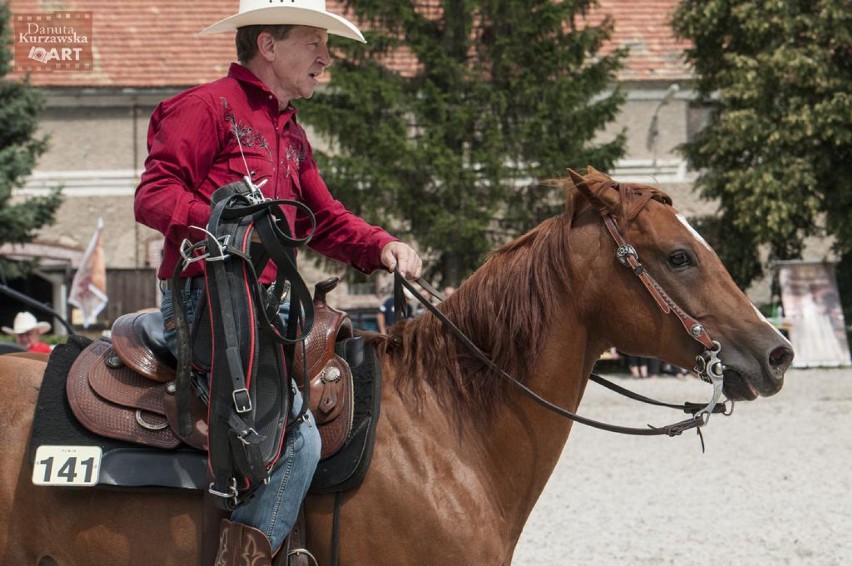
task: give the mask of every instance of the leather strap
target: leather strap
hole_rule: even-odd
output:
[[[695,414],[706,406],[706,403],[686,402],[682,404],[672,404],[660,401],[644,396],[614,383],[595,373],[590,373],[590,380],[612,391],[634,400],[652,405],[680,410],[688,414]],[[716,413],[723,413],[727,410],[724,405],[717,405],[712,412]]]
[[[214,349],[215,362],[212,372],[214,385],[210,403],[210,463],[214,480],[209,491],[231,505],[238,503],[237,496],[246,497],[266,476],[266,466],[275,462],[266,462],[264,439],[254,429],[253,393],[248,390],[259,363],[264,361],[278,367],[276,374],[291,375],[292,349],[310,330],[313,319],[311,296],[296,268],[294,247],[306,244],[312,236],[316,223],[309,207],[295,201],[265,199],[249,179],[219,188],[211,198],[211,215],[206,232],[207,238],[195,244],[185,241],[180,248],[185,261],[175,270],[174,281],[182,268],[192,261],[205,260],[208,295],[220,307],[210,313],[218,347]],[[292,238],[282,205],[293,205],[308,217],[313,227],[304,238]],[[292,290],[289,328],[284,331],[278,313],[278,306],[288,284]],[[275,284],[267,291],[258,284],[258,275],[270,260],[278,267]],[[290,348],[285,360],[286,367],[277,366],[278,359],[257,358],[278,349],[277,342]],[[187,392],[188,356],[184,355],[178,382],[178,392]],[[179,340],[185,336],[186,349],[191,349],[184,313],[178,313]],[[234,314],[248,308],[248,327],[238,324]],[[289,415],[289,401],[285,400],[281,414]],[[250,237],[256,233],[262,242],[254,246]],[[232,295],[236,288],[247,290],[247,295]],[[235,288],[233,277],[241,278]],[[286,426],[278,432],[283,436]],[[237,485],[237,475],[243,480]],[[178,308],[183,306],[176,297]]]
[[[688,334],[706,348],[711,350],[714,346],[713,341],[704,327],[694,318],[688,314],[676,303],[647,271],[639,260],[636,250],[625,240],[617,226],[615,219],[611,214],[603,213],[602,215],[605,226],[618,247],[616,254],[620,263],[631,269],[644,285],[661,310],[668,315],[671,311],[678,317]]]
[[[419,301],[450,330],[452,334],[464,344],[480,362],[509,382],[515,388],[541,406],[557,414],[573,421],[600,429],[623,434],[646,436],[656,436],[661,435],[674,436],[682,434],[686,430],[702,426],[707,421],[701,415],[665,426],[657,427],[649,425],[645,428],[626,427],[602,422],[583,417],[567,409],[558,406],[546,400],[498,366],[451,321],[437,308],[419,295],[411,283],[395,272],[395,284],[401,285],[410,290],[415,297]],[[722,404],[713,408],[713,412],[724,412],[725,408]],[[700,404],[701,409],[707,404]],[[687,408],[686,405],[677,408]]]
[[[332,540],[331,557],[331,566],[338,566],[339,560],[340,528],[340,514],[342,506],[344,491],[340,491],[335,494],[333,514]]]

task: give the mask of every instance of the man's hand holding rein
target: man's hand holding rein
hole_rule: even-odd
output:
[[[399,271],[400,274],[407,279],[412,280],[418,279],[421,275],[422,269],[422,260],[415,250],[406,244],[397,241],[386,244],[381,253],[381,262],[387,268],[389,272]]]

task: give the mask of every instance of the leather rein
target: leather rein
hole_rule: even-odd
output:
[[[624,434],[646,436],[668,435],[677,436],[690,429],[696,429],[700,437],[700,428],[706,425],[712,413],[732,414],[726,407],[725,402],[721,403],[724,367],[718,356],[721,349],[720,343],[712,340],[708,332],[698,321],[683,310],[644,268],[634,247],[626,242],[611,214],[602,212],[603,221],[617,247],[616,257],[621,264],[630,269],[638,277],[661,310],[666,314],[673,313],[678,317],[688,335],[703,346],[704,350],[696,357],[694,370],[699,377],[713,386],[712,398],[706,404],[698,403],[670,404],[654,400],[621,387],[594,373],[590,373],[590,380],[611,390],[635,400],[654,405],[678,409],[693,415],[689,418],[672,424],[659,427],[649,425],[645,428],[627,427],[606,423],[581,416],[546,400],[498,366],[451,321],[429,301],[421,297],[412,284],[397,273],[394,273],[395,297],[397,304],[404,300],[403,287],[407,288],[422,305],[426,308],[487,367],[505,379],[514,387],[538,404],[555,413],[576,422],[599,429]],[[430,285],[421,278],[416,282],[434,297],[442,301],[443,297]]]

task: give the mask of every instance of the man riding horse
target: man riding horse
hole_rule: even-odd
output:
[[[419,278],[422,262],[414,249],[353,214],[331,195],[319,173],[305,131],[297,121],[293,100],[310,97],[331,60],[326,39],[332,34],[364,42],[361,32],[349,21],[325,10],[325,0],[241,0],[239,12],[201,31],[202,35],[236,30],[237,63],[232,64],[226,77],[188,90],[160,103],[152,115],[148,135],[149,154],[135,198],[136,220],[164,234],[163,259],[158,272],[163,294],[162,310],[166,339],[176,353],[175,301],[181,301],[190,324],[205,296],[204,261],[182,263],[181,246],[207,238],[203,230],[210,218],[211,196],[216,189],[243,179],[269,199],[300,200],[313,214],[316,223],[309,246],[326,256],[350,264],[366,274],[382,267],[410,278]],[[247,501],[241,501],[221,527],[216,564],[268,564],[292,528],[320,457],[320,437],[309,411],[287,428],[283,451],[268,473],[268,478]],[[299,238],[310,230],[311,222],[291,207],[284,207],[290,233]],[[291,380],[291,416],[301,415],[302,396]],[[270,285],[276,280],[276,265],[269,264],[259,276],[259,284]],[[176,288],[171,279],[176,266],[184,267]]]

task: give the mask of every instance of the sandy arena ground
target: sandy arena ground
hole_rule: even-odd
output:
[[[623,436],[575,424],[561,459],[530,518],[516,550],[513,566],[718,565],[753,566],[801,565],[840,566],[852,563],[852,369],[789,370],[783,390],[775,396],[737,405],[732,417],[715,416],[704,430],[706,453],[701,453],[699,440],[693,431],[676,438]],[[590,383],[579,412],[590,417],[629,426],[670,424],[683,417],[675,411],[642,405]],[[634,380],[622,376],[613,380],[642,394],[673,402],[708,400],[711,387],[691,377],[683,381],[670,378]]]

